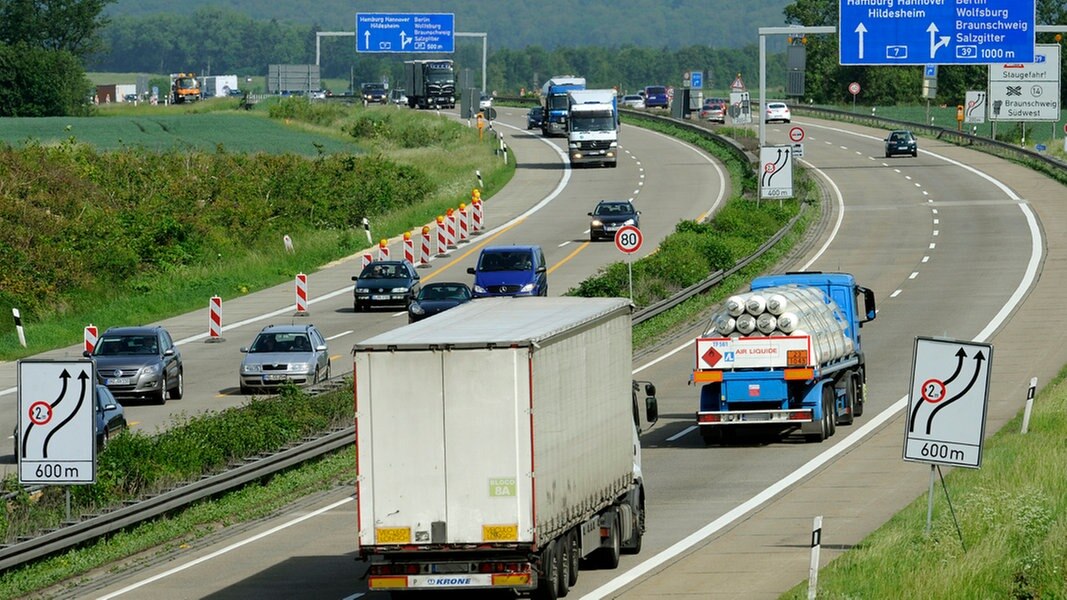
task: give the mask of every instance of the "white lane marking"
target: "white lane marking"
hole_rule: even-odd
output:
[[[909,276],[909,279],[915,279],[918,275],[920,273],[916,272],[912,272]]]
[[[938,214],[938,209],[934,208],[933,210],[932,208],[932,214]]]
[[[905,175],[905,179],[907,180],[911,180],[912,178],[911,176]]]
[[[722,529],[743,517],[810,475],[870,435],[907,406],[908,397],[904,396],[835,445],[823,452],[791,473],[725,514],[666,549],[587,594],[581,600],[600,600],[667,564]],[[924,153],[963,168],[985,179],[1000,189],[1011,199],[1017,201],[1031,234],[1031,254],[1025,273],[1011,296],[989,323],[972,341],[984,342],[996,331],[1023,300],[1027,292],[1035,283],[1043,246],[1040,229],[1032,209],[1006,185],[987,174],[951,159],[923,150]],[[823,127],[844,133],[877,139],[873,137],[828,127]],[[900,294],[898,289],[892,296]]]
[[[936,243],[930,243],[929,245],[929,249],[934,249],[936,247]]]
[[[328,341],[331,341],[350,334],[353,333],[353,330],[347,330],[347,331],[331,336],[324,338]]]
[[[144,586],[218,557],[231,551],[317,516],[354,500],[354,497],[348,497],[294,519],[281,524],[273,528],[243,540],[234,543],[221,549],[153,576],[132,584],[119,590],[98,598],[97,600],[108,600],[140,588]]]
[[[939,236],[939,230],[933,230],[932,235],[936,237],[937,236]]]
[[[937,218],[933,219],[933,224],[937,225],[938,223],[939,225],[939,219],[935,219]]]
[[[929,261],[930,257],[928,256],[924,256],[922,259],[921,263],[926,263]]]
[[[888,297],[893,298],[895,298],[896,297],[902,293],[902,291],[901,289],[897,289]]]
[[[566,154],[554,144],[543,138],[537,138],[555,151],[564,167],[564,173],[556,187],[546,196],[536,204],[524,212],[505,223],[483,233],[488,236],[502,229],[510,227],[516,222],[524,219],[530,215],[535,213],[559,196],[568,184],[573,172],[569,165]],[[223,326],[222,331],[229,331],[294,311],[295,303],[274,311]],[[321,295],[317,295],[308,302],[309,306],[341,295],[352,293],[352,285]],[[197,335],[174,341],[175,345],[181,345],[205,339],[210,336],[208,331]],[[17,392],[17,386],[0,391],[0,396]],[[503,125],[521,132],[520,128],[508,125]],[[348,258],[358,256],[361,252]],[[400,239],[398,235],[393,241]]]
[[[672,442],[680,438],[697,429],[698,429],[698,426],[690,426],[675,435],[666,438],[666,442]]]

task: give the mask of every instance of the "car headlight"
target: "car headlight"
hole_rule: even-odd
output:
[[[603,225],[602,221],[598,219],[595,219],[591,221],[591,226],[594,227],[600,227]]]
[[[612,148],[616,148],[618,145],[617,141],[613,141],[610,143],[610,147]]]
[[[245,364],[241,366],[242,373],[246,373],[250,374],[255,373],[262,373],[262,365],[258,364]]]
[[[417,315],[421,315],[425,313],[425,310],[416,302],[414,302],[409,305],[409,311],[413,314]]]
[[[480,293],[483,294],[487,293],[487,290],[483,287],[479,285],[474,285],[472,290],[476,293]]]
[[[635,220],[632,218],[628,219],[624,222],[624,225],[633,225],[635,224]]]
[[[308,362],[303,363],[294,363],[290,364],[290,370],[296,373],[311,373],[314,369],[314,363]]]
[[[395,287],[390,291],[393,293],[406,293],[410,290],[409,289],[408,287]]]
[[[524,285],[523,285],[520,291],[520,293],[526,293],[531,292],[534,288],[535,284],[533,283],[528,283]]]
[[[160,365],[156,364],[148,365],[142,368],[142,375],[155,375],[160,373]]]

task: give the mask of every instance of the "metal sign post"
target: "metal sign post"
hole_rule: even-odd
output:
[[[629,298],[633,302],[632,270],[632,255],[640,249],[643,241],[643,236],[638,227],[631,225],[625,225],[617,231],[614,238],[614,242],[617,249],[628,255],[628,260]]]

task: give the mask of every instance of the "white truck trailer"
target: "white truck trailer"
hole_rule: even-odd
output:
[[[631,304],[620,298],[482,298],[418,322],[373,337],[353,346],[357,453],[357,522],[360,557],[368,562],[367,587],[373,591],[411,591],[491,589],[533,592],[534,597],[553,599],[566,594],[577,581],[580,566],[617,567],[620,553],[640,551],[645,519],[638,433],[658,417],[654,385],[631,380]]]

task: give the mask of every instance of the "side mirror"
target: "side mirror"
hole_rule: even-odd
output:
[[[650,424],[655,424],[658,420],[658,402],[656,398],[650,396],[645,399],[646,417]]]
[[[170,348],[165,351],[164,350],[163,356],[172,356],[176,353],[175,352],[173,348]]]
[[[476,271],[474,267],[468,267],[466,271],[467,273],[472,275],[476,274]]]
[[[89,351],[87,350],[83,350],[82,356],[85,357],[90,357],[91,355]]]
[[[545,266],[539,266],[536,270],[535,268],[535,273],[545,273],[547,270]]]
[[[647,396],[654,397],[656,396],[656,389],[653,383],[646,383],[645,388],[645,392]]]
[[[247,353],[249,352],[249,348],[247,347],[242,347],[238,350],[242,353]]]
[[[356,281],[358,280],[358,276],[352,276],[351,279],[352,281]]]
[[[328,349],[327,345],[320,345],[316,347],[316,351],[321,352],[326,352]]]
[[[593,211],[592,213],[591,211],[586,214],[589,216],[593,216]]]

